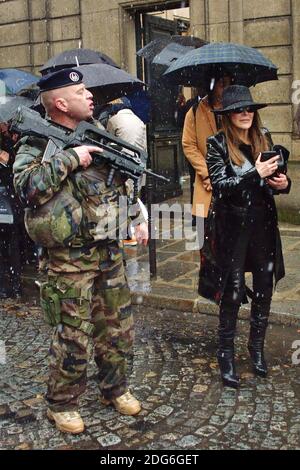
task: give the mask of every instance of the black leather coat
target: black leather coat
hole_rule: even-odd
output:
[[[241,233],[241,228],[249,215],[251,194],[254,191],[262,191],[262,195],[268,207],[269,219],[274,235],[275,254],[274,273],[275,283],[285,275],[280,236],[277,223],[277,212],[273,195],[274,191],[265,183],[261,179],[255,167],[252,168],[241,176],[237,175],[229,159],[228,150],[225,136],[222,131],[207,139],[207,163],[213,191],[213,197],[206,225],[204,245],[201,251],[201,263],[199,281],[199,295],[219,303],[225,288],[227,277],[230,272],[234,249]],[[281,191],[275,193],[288,193],[291,185],[290,179],[288,189]],[[251,271],[251,266],[245,265],[245,271]],[[246,293],[243,302],[247,302]],[[271,148],[271,137],[269,137]]]

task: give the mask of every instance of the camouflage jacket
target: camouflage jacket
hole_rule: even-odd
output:
[[[29,234],[37,244],[47,247],[50,261],[49,267],[55,271],[67,271],[71,272],[84,270],[97,269],[98,261],[98,250],[93,245],[89,250],[83,249],[98,240],[102,240],[106,243],[118,239],[119,235],[117,222],[120,196],[126,201],[126,192],[124,182],[117,172],[111,186],[107,187],[105,183],[109,168],[106,164],[96,166],[92,163],[85,171],[79,165],[79,159],[75,151],[71,149],[57,152],[48,162],[42,161],[47,140],[30,137],[25,137],[19,141],[17,154],[13,169],[15,190],[21,200],[26,207],[27,221],[25,216],[25,224]],[[51,211],[51,229],[55,237],[55,233],[59,238],[62,232],[67,234],[63,239],[63,244],[55,245],[52,236],[50,244],[44,229],[40,240],[40,226],[47,217]],[[39,218],[39,238],[32,236],[27,225]],[[63,213],[59,210],[61,204],[68,208]],[[77,205],[69,204],[70,197],[76,200]],[[52,205],[48,212],[48,203]],[[46,224],[46,231],[50,232]]]

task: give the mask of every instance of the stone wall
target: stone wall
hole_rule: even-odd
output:
[[[52,55],[71,47],[79,47],[81,40],[81,31],[80,0],[2,0],[0,3],[0,66],[27,69],[37,73],[40,66]]]
[[[159,0],[0,0],[0,67],[16,67],[37,72],[40,66],[51,56],[66,49],[79,46],[101,50],[110,56],[122,67],[135,74],[136,69],[134,9],[140,10],[146,7],[160,5],[163,10],[167,2]],[[255,99],[273,104],[261,112],[265,124],[272,132],[275,142],[285,144],[291,151],[294,182],[292,194],[285,200],[300,220],[298,207],[300,182],[300,140],[296,134],[293,119],[296,107],[291,102],[292,82],[300,78],[300,0],[275,0],[263,2],[259,0],[190,0],[191,31],[193,35],[212,41],[230,41],[257,47],[279,67],[279,81],[256,85],[253,91]]]

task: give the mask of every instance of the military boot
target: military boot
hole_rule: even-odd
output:
[[[217,353],[217,357],[220,369],[223,385],[234,388],[238,388],[239,384],[239,378],[236,373],[234,359],[234,339],[239,305],[232,304],[221,304],[220,308],[219,329],[218,327],[219,339],[219,347]]]
[[[84,423],[78,411],[55,412],[47,408],[47,416],[50,421],[55,423],[57,429],[63,432],[74,434],[78,434],[84,431]]]
[[[257,303],[253,301],[251,307],[250,332],[248,346],[248,348],[252,362],[253,370],[255,374],[261,377],[266,377],[268,372],[267,365],[264,356],[264,343],[268,321],[270,306],[270,302],[261,303]]]
[[[100,399],[101,403],[107,406],[111,404],[115,407],[118,412],[124,415],[134,415],[138,414],[141,410],[141,405],[139,401],[129,392],[131,391],[127,391],[127,392],[120,396],[116,398],[108,399],[103,398],[103,397]]]

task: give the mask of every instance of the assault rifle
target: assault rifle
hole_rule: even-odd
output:
[[[114,136],[90,123],[82,121],[74,131],[45,119],[41,117],[39,113],[31,109],[21,105],[10,121],[10,130],[22,136],[28,135],[48,139],[48,143],[43,156],[43,161],[47,161],[60,150],[64,150],[70,148],[82,145],[94,145],[103,149],[103,153],[92,153],[93,162],[97,165],[106,162],[111,168],[108,174],[106,185],[110,187],[116,170],[127,178],[131,178],[134,183],[134,200],[135,202],[138,194],[138,180],[143,173],[149,174],[156,178],[169,182],[168,178],[157,174],[146,168],[147,153],[140,149]]]

